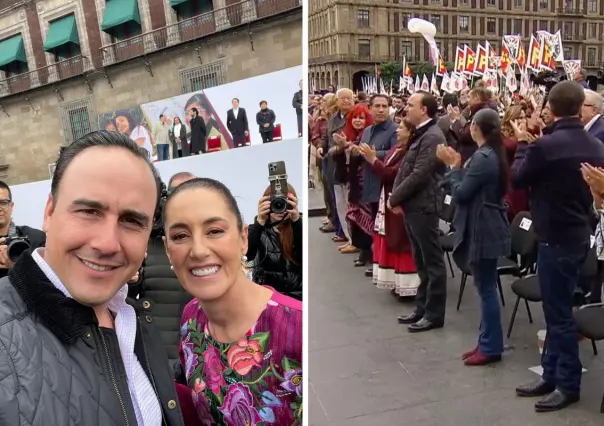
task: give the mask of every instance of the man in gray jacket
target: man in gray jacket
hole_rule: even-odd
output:
[[[73,425],[82,426],[180,426],[184,424],[171,370],[150,312],[126,298],[128,289],[127,282],[137,271],[143,260],[159,199],[160,180],[156,170],[136,143],[120,133],[101,131],[88,134],[67,147],[58,160],[44,214],[43,230],[46,234],[46,247],[25,252],[6,277],[0,280],[0,394],[0,425],[60,426]]]
[[[435,118],[438,108],[438,102],[431,94],[420,92],[410,96],[407,105],[407,118],[415,124],[417,129],[409,143],[409,147],[393,186],[393,190],[387,205],[396,213],[404,212],[406,226],[411,241],[413,257],[420,280],[420,284],[416,298],[416,309],[412,314],[399,317],[398,321],[403,324],[409,324],[409,332],[421,332],[443,327],[444,323],[446,302],[446,272],[439,232],[439,210],[441,199],[441,192],[439,188],[441,165],[436,156],[436,149],[438,145],[446,143],[444,136],[437,124]]]

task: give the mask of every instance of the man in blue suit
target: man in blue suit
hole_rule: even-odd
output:
[[[585,99],[581,111],[581,118],[587,132],[599,140],[604,143],[604,119],[601,115],[604,107],[604,99],[599,93],[586,89],[585,92]]]

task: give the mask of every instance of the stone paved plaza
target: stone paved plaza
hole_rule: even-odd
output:
[[[514,393],[515,386],[537,378],[536,374],[527,369],[540,363],[536,333],[544,324],[540,305],[531,305],[535,324],[530,324],[522,303],[502,364],[484,367],[465,367],[460,360],[461,353],[475,346],[479,321],[479,300],[469,279],[459,313],[455,310],[460,274],[448,279],[448,308],[445,328],[411,336],[396,320],[397,316],[411,311],[413,306],[395,300],[389,292],[375,288],[369,279],[363,276],[363,269],[353,267],[354,255],[341,255],[329,235],[319,232],[320,221],[318,217],[309,219],[309,337],[310,383],[307,403],[311,426],[414,426],[562,426],[604,425],[604,414],[598,413],[604,389],[604,357],[594,357],[589,341],[581,342],[581,358],[588,372],[583,375],[582,402],[558,413],[536,414],[533,409],[534,399],[518,399]],[[515,298],[510,289],[510,280],[504,280],[506,302],[503,325],[507,327]],[[311,191],[309,209],[317,205],[318,196]],[[604,341],[599,347],[604,353]]]

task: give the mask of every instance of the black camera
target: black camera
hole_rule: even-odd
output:
[[[4,244],[8,246],[7,251],[8,257],[12,262],[16,262],[25,251],[31,247],[31,245],[27,236],[12,236],[6,237]]]
[[[290,204],[288,202],[288,186],[285,162],[281,161],[268,163],[270,188],[271,193],[270,196],[270,213],[283,214],[290,208]]]

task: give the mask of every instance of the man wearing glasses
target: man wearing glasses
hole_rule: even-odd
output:
[[[44,246],[46,239],[45,235],[42,231],[26,226],[16,226],[12,220],[12,215],[14,204],[12,200],[12,193],[9,186],[4,182],[0,180],[0,277],[6,276],[9,270],[14,264],[23,248],[27,248],[26,243],[32,250]],[[9,255],[9,246],[11,250]],[[10,243],[15,242],[15,244]]]

